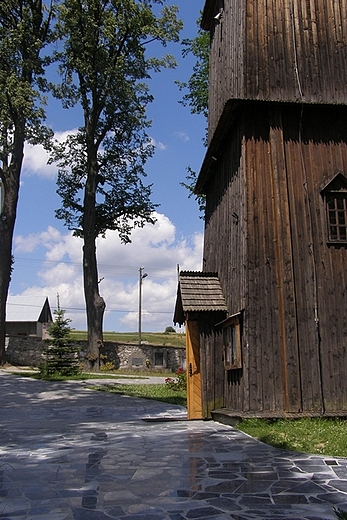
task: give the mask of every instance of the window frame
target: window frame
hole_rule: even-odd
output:
[[[222,325],[223,349],[223,361],[225,370],[234,370],[242,368],[242,340],[241,342],[242,313],[238,313],[231,316],[224,321]],[[228,341],[230,337],[231,341]]]
[[[134,367],[139,367],[143,368],[144,366],[144,358],[140,356],[136,357],[137,356],[132,356],[131,361],[131,366]]]
[[[165,357],[164,352],[159,351],[155,351],[153,356],[154,358],[154,366],[164,368],[165,366]],[[160,356],[162,361],[163,362],[158,364],[156,361],[158,361],[157,356]]]
[[[328,240],[329,243],[340,244],[347,244],[347,192],[343,191],[327,190],[325,193],[325,203],[327,224]],[[343,204],[343,208],[338,208],[338,200],[342,200]],[[330,207],[330,202],[334,201],[334,208]],[[343,216],[343,222],[339,221],[342,214]],[[333,228],[335,228],[336,232],[333,232]],[[333,223],[333,216],[335,221]]]
[[[341,171],[337,171],[334,176],[326,186],[322,189],[321,194],[324,206],[326,232],[328,245],[343,246],[347,246],[347,179]],[[342,201],[342,207],[338,208],[338,201]]]

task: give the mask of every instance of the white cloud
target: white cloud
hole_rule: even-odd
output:
[[[28,253],[34,251],[38,246],[43,245],[48,249],[51,249],[54,245],[59,243],[62,239],[61,233],[55,228],[51,226],[48,226],[47,230],[40,233],[34,234],[30,234],[25,237],[21,235],[16,235],[14,241],[16,252],[24,252]]]
[[[167,148],[167,146],[161,142],[159,141],[157,141],[153,138],[150,139],[152,145],[157,149],[161,151],[165,151]]]
[[[189,136],[186,132],[182,131],[177,131],[179,132],[175,132],[174,135],[176,137],[180,140],[184,142],[188,142],[190,140]]]
[[[33,145],[26,143],[24,150],[23,173],[26,175],[36,175],[40,177],[51,178],[55,179],[57,172],[57,166],[54,164],[48,164],[49,154],[43,147],[42,145]],[[73,129],[62,132],[56,132],[54,137],[59,142],[64,141],[68,135],[76,133],[77,129]]]
[[[43,177],[55,177],[57,172],[56,165],[51,165],[47,164],[48,158],[48,154],[45,150],[42,145],[36,145],[26,144],[24,152],[23,173],[27,175],[37,175]]]
[[[177,239],[175,226],[164,214],[157,214],[157,224],[134,230],[131,244],[121,244],[117,233],[112,231],[106,233],[106,238],[97,240],[97,251],[100,281],[100,292],[106,301],[105,330],[130,331],[138,330],[138,288],[139,268],[144,267],[149,276],[143,280],[142,331],[163,331],[168,326],[172,325],[172,321],[177,289],[177,263],[181,270],[200,270],[202,257],[202,234],[198,233],[189,238]],[[67,312],[67,316],[73,320],[72,327],[85,329],[85,320],[81,257],[82,241],[72,236],[71,233],[63,234],[50,225],[44,232],[35,235],[17,236],[15,240],[15,254],[32,253],[37,248],[45,248],[45,258],[40,265],[37,274],[39,282],[34,286],[28,281],[28,286],[22,294],[48,295],[53,308],[55,306],[57,292],[60,296],[61,305]]]

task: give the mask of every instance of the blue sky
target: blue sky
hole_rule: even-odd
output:
[[[174,54],[179,64],[175,70],[166,70],[153,75],[150,85],[155,100],[148,108],[148,115],[152,122],[149,134],[155,144],[156,149],[155,156],[146,164],[147,182],[153,184],[152,200],[159,205],[157,212],[157,223],[135,231],[132,236],[132,244],[122,245],[114,232],[107,233],[106,239],[98,239],[97,249],[100,279],[100,292],[106,302],[104,331],[137,331],[138,315],[138,269],[143,266],[148,276],[143,280],[142,331],[160,331],[171,325],[177,287],[177,264],[185,270],[197,270],[201,269],[202,255],[203,222],[199,217],[197,204],[180,184],[186,177],[188,165],[198,172],[205,153],[202,141],[205,130],[205,119],[201,116],[193,115],[178,102],[182,96],[174,80],[186,81],[191,74],[194,59],[181,57],[181,45],[174,44],[161,51]],[[19,294],[48,296],[52,307],[56,306],[56,294],[60,295],[60,302],[75,329],[85,329],[85,304],[83,294],[81,262],[81,240],[74,238],[62,222],[55,218],[54,212],[60,205],[60,200],[56,193],[56,167],[46,165],[47,157],[41,148],[27,146],[25,156],[15,232],[14,247],[15,264],[9,293],[15,295]],[[77,110],[65,110],[61,108],[59,102],[55,101],[47,107],[47,122],[58,136],[79,126],[81,122]],[[197,30],[196,21],[204,4],[204,0],[170,0],[166,3],[179,5],[179,15],[185,24],[180,38],[193,38]]]

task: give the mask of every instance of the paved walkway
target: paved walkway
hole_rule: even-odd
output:
[[[216,520],[261,520],[266,519],[335,520],[334,506],[347,509],[347,459],[301,455],[271,448],[230,427],[210,421],[186,421],[183,407],[89,390],[79,383],[50,383],[21,378],[0,370],[0,520],[188,520],[193,519]]]

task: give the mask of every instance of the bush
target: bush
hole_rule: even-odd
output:
[[[179,368],[175,373],[177,377],[173,378],[169,377],[165,379],[165,384],[171,389],[175,391],[187,390],[186,389],[187,381],[186,376],[186,372],[182,369],[184,368]]]
[[[104,364],[100,365],[100,371],[105,372],[113,372],[115,369],[115,364],[111,361],[105,361]]]
[[[164,333],[166,334],[169,333],[174,333],[176,332],[174,328],[171,326],[167,327],[166,328]]]

